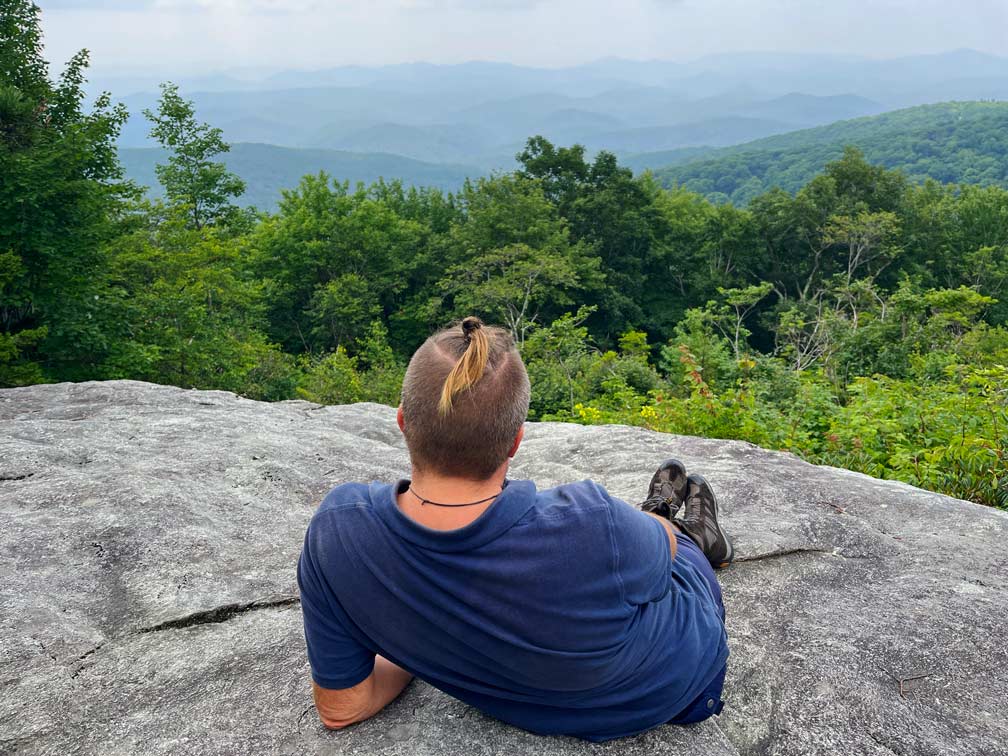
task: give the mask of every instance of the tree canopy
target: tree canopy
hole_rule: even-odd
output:
[[[108,349],[104,280],[107,266],[103,245],[115,235],[115,221],[132,189],[122,179],[113,142],[126,118],[125,108],[111,105],[109,94],[99,95],[90,111],[85,111],[83,85],[89,55],[84,50],[73,57],[57,80],[51,79],[42,53],[39,8],[33,3],[22,0],[4,0],[0,20],[0,177],[0,368],[0,386],[42,380],[47,376],[82,377],[95,369]]]
[[[682,163],[654,171],[664,186],[682,186],[720,203],[729,202],[742,207],[770,189],[780,188],[793,194],[814,178],[829,162],[839,159],[847,147],[856,147],[873,165],[901,171],[906,180],[919,183],[931,178],[942,183],[958,183],[982,186],[995,185],[1008,188],[1008,144],[1003,136],[1008,126],[1008,102],[954,102],[927,105],[775,136],[740,145],[708,151],[698,157],[687,155]]]

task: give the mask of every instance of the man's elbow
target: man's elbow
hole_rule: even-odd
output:
[[[327,712],[319,711],[319,716],[323,726],[330,730],[341,730],[366,718],[361,712],[354,713],[334,712]]]
[[[369,714],[364,707],[351,706],[343,707],[320,707],[316,706],[322,724],[329,730],[340,730],[368,718]]]
[[[348,719],[338,719],[320,713],[320,719],[324,727],[330,730],[341,730],[354,722]]]
[[[356,685],[345,689],[324,689],[313,681],[312,686],[315,706],[322,724],[329,730],[339,730],[368,718],[374,714],[376,710],[373,705],[374,693],[374,676],[373,674]]]

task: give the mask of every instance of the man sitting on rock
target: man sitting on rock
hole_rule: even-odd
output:
[[[595,742],[639,733],[664,723],[690,724],[720,712],[728,650],[721,591],[711,566],[726,567],[733,558],[732,544],[717,523],[717,501],[705,480],[671,459],[658,468],[640,510],[612,496],[589,479],[539,491],[532,481],[506,478],[509,462],[520,447],[531,389],[523,362],[508,333],[471,317],[430,337],[413,355],[404,378],[398,421],[411,457],[412,477],[393,483],[344,483],[329,491],[310,524],[297,570],[316,708],[326,728],[338,729],[370,717],[394,700],[414,676],[490,715],[535,733],[572,735]]]

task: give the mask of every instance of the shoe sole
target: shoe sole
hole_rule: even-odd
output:
[[[698,474],[688,476],[699,482],[698,485],[705,487],[710,493],[713,503],[714,522],[721,537],[725,542],[727,549],[727,559],[716,564],[712,563],[712,567],[716,569],[723,569],[728,567],[734,560],[734,548],[731,539],[721,526],[719,518],[719,510],[718,501],[713,489],[703,476]]]

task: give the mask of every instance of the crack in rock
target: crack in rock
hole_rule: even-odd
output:
[[[848,560],[871,559],[876,558],[870,555],[855,555],[842,553],[837,549],[832,549],[812,547],[796,547],[793,548],[748,556],[742,556],[738,557],[734,560],[734,564],[772,560],[784,557],[801,554],[824,554]]]
[[[266,601],[256,601],[245,603],[226,604],[207,610],[196,612],[183,617],[164,621],[154,625],[139,628],[136,632],[141,634],[174,629],[181,629],[199,625],[221,623],[239,615],[263,609],[283,607],[300,604],[300,598],[295,596]]]
[[[740,556],[735,559],[734,563],[752,562],[775,559],[798,554],[809,553],[835,554],[832,550],[812,547],[796,547],[787,549],[749,556]]]
[[[0,474],[0,481],[17,481],[26,479],[36,474],[33,472],[23,474],[19,475],[12,475]]]
[[[103,641],[85,652],[76,658],[71,664],[79,664],[92,655],[104,647],[107,644]],[[89,665],[82,664],[70,673],[70,677],[75,680],[84,670]]]
[[[76,663],[82,661],[88,657],[95,653],[102,648],[106,643],[102,642],[93,647],[79,656],[73,661]]]

